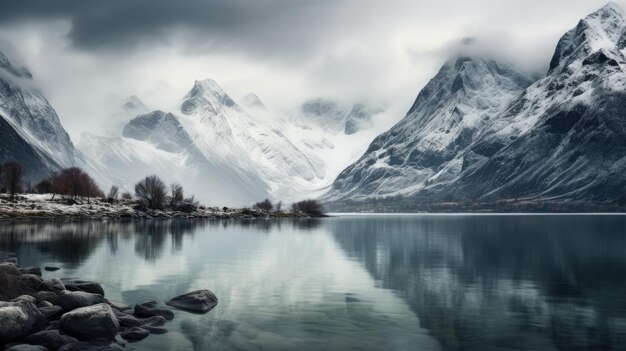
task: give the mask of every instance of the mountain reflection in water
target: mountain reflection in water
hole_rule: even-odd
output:
[[[131,304],[148,299],[163,300],[191,289],[210,288],[221,298],[218,307],[207,315],[191,315],[178,312],[168,334],[151,337],[132,346],[138,350],[192,349],[196,350],[231,349],[345,349],[544,350],[623,349],[626,344],[626,287],[623,277],[626,270],[626,216],[460,216],[451,215],[377,216],[373,215],[305,220],[207,221],[170,221],[3,224],[0,228],[0,250],[17,251],[23,265],[59,265],[62,269],[47,276],[70,276],[101,281],[109,298]]]

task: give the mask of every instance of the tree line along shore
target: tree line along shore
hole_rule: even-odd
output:
[[[174,183],[168,186],[156,175],[147,176],[134,185],[134,194],[127,192],[121,192],[118,186],[113,185],[106,194],[101,189],[93,178],[79,167],[72,167],[63,169],[34,185],[25,182],[22,175],[23,171],[22,166],[14,160],[0,165],[0,220],[38,220],[129,219],[182,218],[191,219],[195,218],[218,219],[289,218],[324,217],[325,213],[322,204],[316,200],[309,199],[293,203],[288,209],[282,202],[272,203],[268,198],[247,208],[212,207],[201,204],[192,196],[186,197],[182,184]]]

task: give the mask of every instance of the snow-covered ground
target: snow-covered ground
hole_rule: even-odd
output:
[[[79,198],[75,203],[69,204],[56,195],[50,194],[19,194],[14,201],[6,194],[0,194],[0,220],[34,220],[38,219],[51,220],[124,219],[167,219],[172,218],[190,219],[194,218],[219,219],[244,219],[278,217],[309,217],[301,213],[296,214],[289,212],[273,212],[269,213],[243,208],[211,207],[199,206],[196,211],[189,213],[170,210],[139,210],[135,209],[136,202],[129,200],[121,200],[111,203],[103,199],[95,198]]]

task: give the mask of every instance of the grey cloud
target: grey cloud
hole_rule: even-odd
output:
[[[185,34],[179,39],[187,50],[204,52],[214,49],[242,50],[270,54],[285,48],[301,50],[308,48],[314,49],[320,38],[320,34],[325,22],[332,14],[334,1],[271,0],[261,1],[229,0],[188,0],[182,1],[160,0],[89,1],[73,0],[36,0],[14,1],[8,0],[0,4],[0,24],[22,23],[27,20],[69,20],[71,27],[68,37],[75,48],[86,50],[124,50],[143,45],[160,44],[171,44],[172,34],[179,30]]]
[[[478,54],[508,61],[530,73],[545,71],[560,36],[575,25],[580,18],[605,4],[607,0],[529,0],[523,1],[505,0],[210,0],[0,0],[0,50],[29,68],[44,93],[55,107],[72,136],[94,129],[94,122],[105,119],[111,95],[138,95],[152,107],[166,110],[177,107],[195,79],[214,78],[234,97],[254,91],[268,104],[280,108],[293,106],[308,98],[322,96],[341,100],[360,99],[384,102],[399,108],[398,118],[407,110],[419,91],[447,59],[461,53]],[[464,37],[476,37],[472,45],[459,46]],[[626,0],[618,0],[623,7]]]

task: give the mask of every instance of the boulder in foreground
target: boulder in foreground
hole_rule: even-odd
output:
[[[36,332],[44,328],[46,323],[45,317],[37,308],[32,300],[35,299],[28,296],[24,296],[16,299],[10,302],[0,302],[0,344],[21,338]]]
[[[179,296],[178,296],[165,303],[168,305],[183,310],[196,313],[206,313],[213,309],[218,303],[218,299],[214,293],[207,289],[190,292]]]
[[[66,311],[70,311],[77,308],[89,306],[97,304],[104,302],[102,295],[96,294],[80,291],[69,291],[65,290],[67,291],[63,291],[59,294],[55,304],[61,307]]]
[[[62,334],[57,330],[51,329],[53,330],[44,330],[28,336],[24,338],[24,342],[31,345],[37,345],[42,346],[48,349],[58,349],[64,346],[64,345],[78,342],[75,338]]]
[[[135,305],[134,312],[134,316],[142,318],[147,318],[155,316],[161,316],[168,320],[172,320],[174,318],[174,314],[171,310],[163,308],[158,307],[157,301],[149,301]]]
[[[63,332],[82,340],[101,339],[114,339],[119,329],[119,323],[117,318],[108,304],[104,303],[100,303],[92,306],[78,308],[70,312],[65,313],[60,320],[60,327]]]

